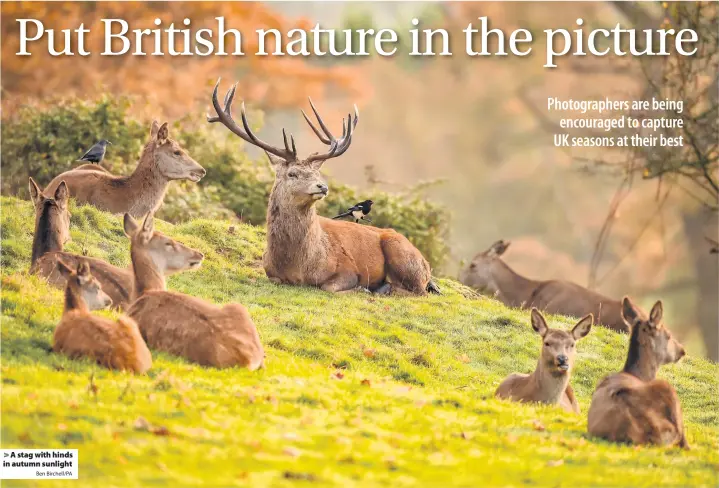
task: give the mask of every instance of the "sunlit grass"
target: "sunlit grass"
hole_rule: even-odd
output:
[[[84,361],[72,361],[49,352],[54,327],[62,314],[62,294],[25,272],[29,264],[33,219],[30,203],[2,198],[3,293],[2,306],[2,447],[73,447],[80,451],[80,480],[67,486],[288,486],[304,484],[354,486],[500,486],[533,484],[545,486],[716,486],[719,459],[717,365],[693,356],[659,373],[675,385],[684,408],[687,436],[694,450],[612,445],[586,435],[586,410],[598,379],[622,367],[628,338],[597,328],[579,344],[573,383],[584,414],[572,416],[558,408],[514,404],[493,399],[492,394],[503,377],[514,371],[532,371],[541,342],[528,324],[528,314],[476,296],[454,281],[440,280],[444,295],[421,298],[382,298],[360,293],[333,296],[315,289],[271,285],[259,264],[264,246],[263,228],[203,220],[175,226],[158,222],[159,229],[206,253],[202,269],[171,277],[168,287],[219,303],[238,301],[249,307],[267,351],[266,369],[256,372],[207,369],[158,353],[149,376],[139,377],[108,371]],[[122,232],[121,218],[85,207],[73,208],[71,250],[127,266],[129,242]],[[47,486],[55,482],[4,481],[3,486]],[[569,328],[572,321],[555,316],[552,326]]]

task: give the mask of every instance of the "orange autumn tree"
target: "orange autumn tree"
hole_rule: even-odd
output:
[[[198,100],[206,102],[210,88],[220,75],[228,81],[239,80],[238,91],[244,99],[268,109],[292,107],[305,102],[307,96],[321,98],[328,87],[334,87],[355,98],[360,90],[354,70],[346,66],[314,65],[303,58],[284,56],[256,56],[256,29],[278,29],[282,34],[293,28],[308,29],[313,26],[306,20],[289,20],[266,4],[241,2],[150,2],[141,4],[125,2],[14,2],[2,4],[2,84],[5,112],[28,99],[43,99],[59,96],[74,96],[91,97],[103,93],[140,96],[169,116],[184,115]],[[219,16],[225,17],[226,28],[238,29],[243,35],[243,56],[134,56],[129,53],[121,56],[102,56],[104,29],[101,19],[124,19],[131,29],[156,29],[154,19],[159,18],[163,29],[173,22],[179,30],[185,18],[190,19],[192,32],[202,28],[215,28]],[[33,47],[31,56],[16,56],[20,46],[18,18],[41,20],[46,29],[56,29],[55,43],[60,48],[62,40],[59,29],[75,29],[82,23],[90,32],[86,37],[85,49],[93,53],[88,56],[50,56],[43,38]],[[145,37],[143,47],[145,52],[152,52],[152,39]],[[228,35],[228,52],[232,52],[235,37]]]

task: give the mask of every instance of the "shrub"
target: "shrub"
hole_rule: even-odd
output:
[[[32,175],[42,187],[50,182],[54,176],[77,165],[75,161],[84,151],[102,137],[112,142],[103,165],[116,174],[128,174],[134,170],[141,148],[147,140],[150,124],[130,115],[131,99],[104,96],[92,101],[74,99],[57,101],[42,107],[25,107],[2,122],[3,193],[27,197],[27,178]],[[173,182],[157,217],[174,223],[200,217],[209,218],[227,218],[233,215],[245,222],[257,225],[264,224],[273,177],[269,164],[264,157],[259,161],[252,161],[243,149],[243,142],[236,137],[219,133],[200,118],[187,117],[172,123],[171,134],[208,172],[199,185],[189,182]],[[374,226],[393,227],[411,240],[435,268],[440,268],[448,253],[449,213],[442,207],[422,198],[422,187],[415,187],[398,194],[392,194],[373,189],[370,197],[376,202],[371,215]],[[320,213],[329,216],[342,212],[351,205],[368,197],[355,189],[336,182],[330,182],[331,193],[319,206]]]

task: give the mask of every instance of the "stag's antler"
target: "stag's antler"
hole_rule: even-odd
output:
[[[343,154],[350,147],[353,131],[357,124],[359,115],[356,105],[354,107],[355,112],[353,121],[351,114],[348,114],[348,118],[343,120],[343,132],[342,137],[337,141],[324,123],[310,97],[309,103],[323,133],[322,133],[315,127],[303,109],[302,114],[316,136],[325,144],[330,146],[329,151],[323,154],[317,153],[311,155],[304,161],[307,163],[319,162],[321,163],[329,159],[337,157]]]
[[[224,108],[221,107],[218,98],[218,90],[221,78],[219,78],[214,88],[212,96],[212,103],[218,116],[213,116],[207,115],[207,121],[211,123],[220,122],[232,132],[247,142],[287,161],[295,161],[297,158],[297,152],[294,139],[290,134],[291,148],[288,142],[287,135],[283,128],[284,149],[277,148],[259,139],[251,130],[247,120],[244,102],[242,103],[241,114],[241,118],[244,129],[238,126],[232,117],[231,108],[237,85],[237,83],[230,88],[224,98]]]

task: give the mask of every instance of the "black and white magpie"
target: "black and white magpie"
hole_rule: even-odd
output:
[[[360,220],[364,220],[371,223],[372,221],[366,216],[370,213],[372,204],[375,203],[371,200],[366,200],[351,207],[345,212],[344,212],[332,218],[337,219],[342,218],[348,216],[352,216],[357,224]]]
[[[76,161],[86,161],[92,163],[99,164],[103,159],[105,155],[107,145],[112,143],[104,139],[103,139],[94,145],[80,158]]]

